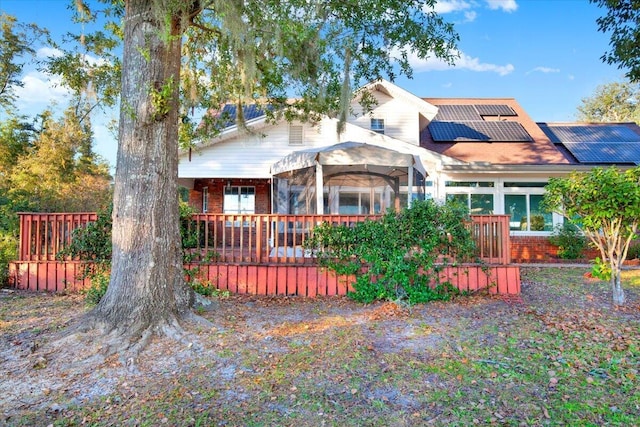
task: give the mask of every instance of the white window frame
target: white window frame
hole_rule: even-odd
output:
[[[202,190],[202,210],[203,214],[208,212],[209,204],[209,194],[208,187],[203,187]]]
[[[501,184],[501,198],[502,210],[505,214],[509,214],[505,200],[505,196],[510,195],[523,195],[527,196],[526,200],[527,212],[527,217],[530,217],[530,195],[544,195],[545,193],[544,187],[535,187],[517,186],[505,187],[505,182],[521,183],[526,184],[546,184],[548,181],[532,180],[505,179]],[[552,230],[548,231],[513,230],[509,231],[511,235],[522,236],[549,236],[553,233],[553,229],[558,225],[563,223],[563,217],[555,212],[552,215]]]
[[[225,186],[223,193],[223,213],[228,215],[239,214],[255,214],[256,204],[256,193],[255,186]],[[227,189],[238,189],[238,206],[241,206],[240,199],[242,196],[242,189],[252,189],[253,193],[251,194],[253,197],[253,210],[245,210],[239,209],[231,211],[228,209],[226,201],[227,197]]]
[[[371,131],[384,135],[385,133],[385,120],[382,118],[378,118],[372,117],[370,120],[370,127]]]
[[[479,179],[477,180],[463,180],[447,179],[444,183],[445,201],[449,195],[461,195],[459,194],[467,195],[467,206],[471,214],[475,214],[471,210],[471,195],[491,195],[493,199],[493,210],[488,214],[496,214],[499,210],[497,189],[499,184],[494,180]],[[469,185],[453,186],[447,186],[448,182],[457,183],[465,183]],[[480,186],[480,182],[494,184],[491,186]]]

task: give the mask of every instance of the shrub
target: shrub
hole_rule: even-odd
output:
[[[640,243],[636,243],[634,244],[633,244],[629,247],[627,255],[627,259],[640,259]]]
[[[436,300],[447,300],[458,290],[444,283],[439,283],[439,272],[444,264],[470,259],[475,251],[475,244],[467,227],[468,213],[466,207],[452,203],[439,205],[432,201],[417,201],[400,213],[390,212],[378,220],[368,220],[356,223],[351,226],[341,225],[336,226],[325,223],[314,228],[312,236],[304,244],[318,256],[320,264],[342,275],[355,275],[354,291],[348,295],[355,300],[366,303],[378,300],[404,300],[412,304]]]
[[[550,243],[558,247],[558,256],[563,259],[578,259],[582,257],[584,251],[587,247],[587,240],[578,227],[570,222],[566,221],[562,224],[556,225],[552,234],[549,239]]]
[[[109,285],[110,277],[109,271],[106,269],[99,269],[89,273],[87,277],[91,280],[91,286],[85,290],[86,295],[85,300],[87,304],[93,306],[97,305],[105,294]]]

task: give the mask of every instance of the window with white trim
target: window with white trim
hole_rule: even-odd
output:
[[[553,232],[554,222],[553,214],[542,209],[542,203],[546,182],[504,182],[504,213],[510,215],[510,231],[535,232]]]
[[[446,193],[446,200],[455,200],[468,207],[470,214],[495,214],[494,198],[495,186],[494,182],[488,181],[445,181]]]
[[[385,128],[384,119],[376,118],[371,118],[370,124],[371,128],[372,131],[380,134],[384,134],[385,132]]]
[[[208,212],[209,204],[209,196],[208,187],[203,187],[202,190],[202,210],[203,214]]]
[[[255,214],[255,187],[245,186],[228,186],[224,188],[224,195],[223,208],[224,214]]]
[[[304,129],[302,125],[289,125],[289,145],[303,145],[304,139]]]

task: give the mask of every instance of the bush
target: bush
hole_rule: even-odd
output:
[[[0,234],[0,287],[8,285],[8,263],[13,260],[17,259],[17,250],[18,244],[17,240],[14,236],[7,233],[6,235]]]
[[[587,248],[587,240],[578,227],[570,222],[566,221],[562,224],[556,225],[552,234],[549,239],[550,243],[558,247],[558,256],[562,259],[580,259],[583,255],[584,250]]]
[[[467,227],[468,211],[466,207],[452,203],[439,205],[432,201],[415,201],[412,206],[399,213],[390,212],[378,220],[368,220],[356,223],[351,226],[342,225],[336,226],[326,223],[314,228],[312,236],[305,243],[306,248],[316,254],[321,265],[330,269],[341,275],[355,275],[354,292],[348,294],[352,299],[366,303],[378,300],[404,300],[412,304],[436,300],[447,300],[458,291],[447,283],[439,283],[439,272],[443,265],[470,259],[475,252],[475,244]]]
[[[100,269],[100,271],[94,271],[87,276],[91,282],[91,286],[85,290],[86,294],[85,299],[88,305],[94,306],[98,304],[106,292],[110,281],[110,276],[109,271],[104,269]]]
[[[627,259],[640,259],[640,243],[635,243],[637,244],[632,244],[629,248],[627,254]]]

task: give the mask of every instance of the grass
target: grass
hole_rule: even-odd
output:
[[[120,381],[120,388],[104,397],[81,404],[67,404],[57,413],[28,409],[5,421],[10,425],[98,426],[119,425],[329,426],[478,425],[536,426],[545,425],[623,426],[640,424],[640,271],[625,271],[623,281],[631,304],[620,310],[611,305],[608,284],[583,277],[586,270],[578,268],[524,268],[523,304],[506,303],[496,298],[478,296],[414,307],[409,311],[388,304],[358,305],[341,298],[309,300],[230,297],[220,302],[217,311],[204,314],[220,326],[220,333],[208,337],[207,344],[212,350],[179,366],[169,365],[169,373]],[[41,321],[32,306],[42,309],[57,298],[17,297],[9,304],[0,300],[0,331],[6,335],[25,332],[15,329],[34,315]],[[69,303],[60,308],[71,311],[75,305]]]

